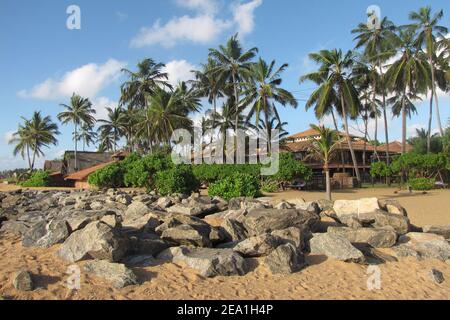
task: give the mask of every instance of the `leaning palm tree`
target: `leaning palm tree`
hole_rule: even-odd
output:
[[[322,50],[317,53],[312,53],[308,56],[319,65],[319,69],[315,72],[302,76],[300,81],[311,80],[321,85],[313,92],[308,101],[315,104],[316,115],[321,115],[328,109],[330,105],[339,105],[342,115],[346,137],[358,183],[361,184],[361,179],[356,158],[349,131],[348,121],[348,117],[356,117],[359,113],[361,103],[360,102],[357,91],[353,83],[352,68],[354,64],[353,52],[349,51],[345,54],[340,50],[335,49],[331,50]]]
[[[240,100],[240,87],[243,81],[248,77],[252,63],[250,62],[256,55],[258,51],[256,47],[244,52],[244,51],[238,39],[236,34],[228,40],[227,45],[220,45],[218,49],[209,49],[209,56],[216,61],[217,66],[210,71],[213,76],[228,82],[228,83],[233,89],[233,93],[235,113],[235,132],[237,132],[239,124],[239,115],[241,111]]]
[[[401,113],[402,119],[402,154],[406,152],[406,142],[407,138],[406,133],[407,129],[406,124],[408,112],[411,112],[413,105],[412,101],[420,94],[425,93],[428,87],[430,76],[429,66],[426,60],[421,59],[421,55],[414,44],[414,31],[410,29],[400,30],[401,46],[400,44],[401,55],[389,68],[386,74],[388,85],[395,94],[394,98],[397,102],[393,107],[394,114],[397,112]],[[395,109],[401,109],[396,111]]]
[[[443,18],[443,10],[441,10],[432,15],[431,7],[423,7],[417,12],[411,12],[409,18],[414,22],[409,26],[418,32],[415,41],[415,45],[426,50],[426,54],[428,58],[428,63],[431,76],[430,83],[431,90],[429,115],[431,123],[432,116],[433,98],[436,106],[436,115],[439,129],[441,136],[444,136],[444,131],[441,123],[439,107],[439,102],[436,87],[436,79],[435,70],[437,62],[436,59],[437,38],[442,38],[448,33],[448,29],[446,27],[438,25],[439,21]],[[428,140],[431,140],[431,125],[430,123],[428,130]]]
[[[59,104],[67,110],[58,114],[58,119],[63,123],[61,124],[66,124],[70,122],[74,124],[74,131],[73,133],[74,137],[75,151],[74,155],[75,167],[75,171],[79,170],[78,169],[77,154],[77,141],[76,137],[78,137],[78,127],[82,125],[82,124],[86,124],[90,126],[94,126],[95,120],[93,115],[97,112],[93,108],[91,103],[88,98],[84,98],[74,93],[71,98],[69,105],[65,104]]]
[[[142,109],[146,107],[146,96],[149,94],[154,94],[158,88],[165,88],[172,89],[172,87],[168,81],[168,74],[161,70],[166,66],[161,63],[156,63],[153,59],[147,58],[137,64],[137,71],[132,71],[125,68],[121,70],[128,76],[128,80],[121,85],[121,95],[119,105],[122,106],[126,104],[131,108],[138,108]]]
[[[83,123],[80,128],[80,130],[76,138],[79,142],[81,140],[83,143],[83,151],[85,151],[85,147],[88,146],[88,148],[91,144],[94,145],[97,139],[97,133],[94,131],[93,126],[91,126],[85,123]]]
[[[101,119],[97,121],[103,124],[98,128],[101,137],[102,136],[101,132],[105,131],[106,132],[111,132],[113,136],[113,140],[114,142],[113,147],[113,151],[116,152],[117,150],[117,142],[123,134],[124,122],[125,121],[124,116],[124,111],[121,107],[117,107],[113,109],[108,107],[106,109],[108,113],[108,119]]]
[[[386,149],[386,161],[388,165],[390,163],[389,144],[389,135],[386,106],[386,85],[384,75],[384,64],[386,60],[395,55],[396,52],[395,47],[399,40],[396,34],[396,25],[385,16],[381,21],[379,27],[372,28],[366,23],[361,23],[351,32],[358,35],[353,39],[357,41],[356,48],[364,47],[364,55],[370,65],[369,69],[374,70],[378,73],[378,77],[372,79],[373,93],[379,91],[382,96],[382,106],[384,122]],[[376,99],[373,96],[373,101]],[[375,139],[377,138],[375,133]]]
[[[322,162],[326,180],[326,189],[327,199],[331,201],[332,200],[331,191],[331,185],[329,168],[329,164],[332,159],[337,155],[339,147],[338,134],[336,131],[326,128],[322,126],[311,125],[311,128],[318,132],[321,138],[318,139],[310,138],[309,142],[308,153],[309,151],[308,157],[313,158]]]
[[[273,115],[281,122],[276,106],[276,102],[284,106],[288,105],[295,108],[299,105],[292,93],[280,87],[282,82],[281,73],[287,68],[288,64],[284,64],[275,70],[275,59],[269,64],[260,58],[256,63],[251,66],[250,71],[250,80],[245,85],[244,98],[242,102],[244,106],[249,106],[250,110],[247,117],[248,122],[254,115],[255,119],[255,125],[259,124],[261,111],[264,115],[264,120],[268,142],[268,151],[270,152],[271,131],[269,131],[270,119]]]
[[[16,156],[19,152],[23,158],[26,151],[31,172],[34,168],[36,157],[40,157],[44,155],[42,148],[57,144],[56,136],[60,134],[58,130],[58,126],[53,122],[49,116],[43,117],[40,112],[34,112],[31,119],[21,118],[24,120],[24,124],[20,125],[18,131],[12,135],[13,137],[10,142],[12,144],[17,144],[13,152]]]

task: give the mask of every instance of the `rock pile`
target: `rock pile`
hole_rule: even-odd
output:
[[[47,248],[59,244],[57,256],[69,264],[88,260],[83,266],[84,272],[104,279],[116,287],[138,284],[138,280],[131,268],[153,266],[164,262],[183,263],[196,270],[204,277],[243,275],[250,271],[249,259],[260,257],[273,274],[287,274],[299,271],[307,265],[305,257],[310,254],[355,263],[366,263],[375,256],[383,259],[383,255],[377,252],[377,248],[391,248],[396,257],[411,256],[445,260],[450,259],[449,226],[428,226],[421,233],[410,224],[406,210],[395,200],[371,199],[306,202],[301,199],[272,203],[266,199],[237,198],[227,202],[222,199],[194,194],[190,196],[178,194],[164,197],[139,192],[101,191],[18,191],[1,193],[0,208],[1,231],[21,235],[23,246]],[[17,287],[27,290],[32,286],[24,272],[16,277]],[[325,225],[324,218],[335,220],[332,226]],[[388,257],[383,261],[393,261]]]

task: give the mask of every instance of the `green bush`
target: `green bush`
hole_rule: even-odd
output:
[[[193,172],[196,177],[201,183],[205,184],[209,184],[225,178],[234,174],[235,173],[243,173],[251,175],[258,177],[260,176],[260,170],[261,166],[256,164],[202,164],[193,166]]]
[[[371,164],[370,173],[371,176],[375,178],[378,177],[387,177],[392,175],[392,172],[390,166],[388,166],[385,162],[379,161],[381,162],[375,162]]]
[[[246,197],[257,197],[260,193],[260,183],[259,179],[253,175],[244,173],[236,173],[231,176],[222,179],[214,183],[209,187],[208,194],[211,196],[219,196],[227,200],[229,200],[233,198],[245,196]]]
[[[160,153],[133,160],[127,163],[124,168],[124,185],[128,187],[144,187],[148,189],[154,187],[154,178],[157,172],[160,172],[168,169],[172,167],[173,165],[169,157]]]
[[[277,181],[269,180],[264,180],[261,184],[261,190],[268,193],[274,193],[278,191],[279,191],[279,184]]]
[[[409,186],[414,190],[418,190],[421,191],[426,190],[430,190],[434,188],[435,183],[435,179],[421,178],[411,178],[413,179],[409,179],[408,182]]]
[[[156,173],[156,177],[155,186],[159,194],[164,195],[169,195],[175,193],[190,194],[193,192],[198,190],[200,183],[194,175],[192,171],[192,167],[188,165],[177,165],[167,170]]]
[[[32,172],[28,179],[20,183],[21,187],[44,187],[49,186],[50,180],[50,176],[49,172],[40,170],[38,171]]]
[[[123,166],[119,163],[114,163],[96,171],[89,175],[88,179],[88,183],[92,185],[96,186],[102,189],[111,188],[118,188],[124,186],[123,180],[124,171]]]
[[[307,166],[299,161],[295,159],[294,155],[291,153],[280,153],[279,158],[279,168],[278,172],[274,175],[267,177],[271,180],[276,181],[280,183],[285,182],[289,183],[296,179],[302,179],[305,181],[309,181],[312,176],[312,169]]]

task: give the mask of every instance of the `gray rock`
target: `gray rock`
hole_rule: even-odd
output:
[[[107,261],[101,260],[97,260],[95,261],[90,261],[85,264],[83,269],[87,273],[103,279],[109,282],[116,288],[123,288],[127,286],[132,285],[138,284],[137,278],[133,271],[127,268],[124,264],[112,263]]]
[[[129,205],[131,203],[132,199],[130,195],[126,194],[118,194],[120,195],[116,196],[115,201],[122,204],[127,205]]]
[[[167,208],[166,211],[170,213],[181,214],[191,216],[203,216],[217,212],[218,208],[216,204],[210,203],[203,203],[195,201],[191,201],[183,204],[176,204],[173,206]]]
[[[87,226],[87,225],[93,221],[93,218],[89,217],[81,216],[74,216],[76,217],[69,218],[68,217],[66,221],[71,231],[72,232],[76,232],[74,231],[80,230]]]
[[[128,219],[131,220],[140,218],[144,216],[150,212],[150,208],[144,203],[139,201],[137,201],[130,204],[124,214],[124,220]]]
[[[438,226],[428,225],[423,227],[423,232],[427,233],[431,233],[443,236],[446,239],[450,239],[450,226]]]
[[[13,276],[13,285],[17,290],[24,291],[32,291],[34,288],[34,284],[33,282],[31,273],[25,270],[22,270],[18,272]]]
[[[351,228],[356,229],[361,228],[363,227],[363,223],[355,216],[351,215],[344,215],[339,218],[340,222],[345,225]]]
[[[57,220],[52,220],[46,227],[47,231],[45,235],[36,241],[35,246],[46,248],[48,248],[56,244],[62,243],[66,239],[68,238],[70,234],[69,229],[65,221]]]
[[[365,259],[363,253],[357,249],[345,238],[341,236],[336,235],[327,233],[321,234],[314,234],[310,242],[310,248],[311,254],[324,255],[328,257],[347,262],[354,262],[359,263],[364,262]]]
[[[257,236],[251,237],[240,242],[232,249],[241,254],[245,257],[257,257],[267,255],[282,243],[281,239],[277,237],[267,233]]]
[[[155,258],[151,255],[135,255],[127,257],[121,262],[123,263],[128,267],[142,267],[142,268],[155,266],[159,264],[158,263]]]
[[[248,269],[245,259],[238,254],[229,249],[192,248],[182,247],[173,247],[162,252],[157,258],[163,260],[170,261],[176,263],[184,263],[188,266],[198,271],[201,276],[208,277],[223,276],[244,275]]]
[[[269,268],[273,274],[290,274],[301,270],[306,264],[304,256],[300,251],[291,244],[287,243],[279,246],[268,255],[265,259],[265,263]]]
[[[333,234],[344,237],[348,240],[353,244],[359,244],[361,243],[368,244],[375,248],[388,248],[394,246],[397,240],[397,235],[394,231],[385,229],[366,228],[362,228],[356,229],[344,227],[328,227],[328,233]]]
[[[179,245],[189,245],[203,247],[211,247],[211,242],[209,236],[211,229],[209,226],[205,227],[196,227],[189,225],[182,224],[168,229],[163,231],[161,235],[161,238],[167,241],[175,243]]]
[[[227,242],[227,236],[225,230],[221,227],[211,226],[211,230],[209,234],[209,238],[213,247],[221,243]]]
[[[29,229],[27,231],[24,235],[22,241],[22,245],[25,247],[29,247],[36,246],[37,241],[41,238],[45,236],[47,232],[47,224],[44,220],[34,225]]]
[[[150,255],[155,256],[166,249],[170,247],[170,244],[156,236],[155,237],[141,238],[132,238],[132,252],[137,255]]]
[[[82,260],[87,257],[112,261],[119,261],[127,252],[129,248],[129,240],[118,233],[119,232],[106,224],[101,222],[92,222],[83,229],[75,232],[70,235],[63,244],[57,253],[60,258],[71,263]]]
[[[312,235],[309,231],[303,228],[291,227],[285,229],[272,231],[270,234],[281,239],[283,243],[289,243],[301,251],[305,250],[307,246],[307,242]]]
[[[398,214],[403,216],[408,217],[407,211],[406,210],[397,200],[393,199],[381,199],[383,200],[378,200],[380,208],[385,211],[391,214]]]
[[[158,199],[156,203],[157,206],[162,209],[165,209],[171,206],[172,204],[173,203],[171,198],[167,197],[162,197]]]
[[[29,227],[25,222],[21,221],[14,221],[8,220],[10,221],[6,221],[2,222],[1,229],[0,229],[2,232],[6,232],[11,233],[15,235],[19,235],[22,236],[28,232],[29,228]]]
[[[397,256],[401,257],[406,256],[412,256],[423,259],[428,258],[441,259],[439,260],[445,261],[450,258],[450,244],[445,239],[445,238],[439,235],[428,233],[419,233],[411,232],[399,237],[398,241],[399,245],[393,248],[396,252]]]
[[[430,270],[429,275],[432,280],[438,284],[440,284],[444,282],[445,280],[444,276],[442,272],[434,268]]]
[[[232,241],[241,241],[247,238],[247,232],[243,225],[239,221],[232,219],[225,218],[222,223],[221,226],[224,230],[225,231],[226,239],[231,242]]]
[[[374,227],[384,227],[389,226],[393,228],[397,234],[402,235],[408,233],[410,224],[408,218],[402,215],[385,213],[382,211],[377,211],[374,216],[375,220]]]
[[[253,209],[247,214],[243,220],[243,225],[248,232],[249,236],[253,236],[269,232],[276,230],[285,229],[289,227],[305,227],[309,229],[313,227],[319,222],[320,218],[317,214],[305,211],[293,209],[278,210],[276,209]]]
[[[373,212],[380,209],[379,204],[377,198],[363,198],[358,200],[336,200],[333,205],[333,208],[337,216],[358,214],[367,213]]]

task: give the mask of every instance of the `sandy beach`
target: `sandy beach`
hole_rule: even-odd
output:
[[[450,279],[450,263],[432,259],[420,261],[414,258],[403,258],[398,261],[379,265],[381,272],[381,290],[367,290],[368,266],[351,263],[346,263],[311,255],[307,257],[308,267],[296,273],[285,276],[273,276],[261,259],[252,259],[252,271],[244,276],[205,278],[182,264],[161,263],[152,267],[133,269],[142,284],[118,289],[99,279],[82,273],[80,290],[69,290],[66,286],[68,265],[64,264],[55,255],[58,245],[49,249],[29,248],[22,247],[20,238],[10,235],[3,235],[0,239],[0,295],[7,299],[450,299],[450,280],[437,284],[430,277],[428,273],[433,268],[440,270],[446,279]],[[364,197],[396,197],[408,211],[412,223],[422,226],[428,224],[450,224],[450,212],[446,206],[450,195],[450,191],[433,191],[426,195],[418,194],[409,195],[403,194],[393,195],[394,189],[363,189],[334,193],[335,199],[354,199]],[[14,289],[11,280],[14,273],[21,268],[29,269],[35,276],[36,289],[31,292],[21,292]],[[292,191],[279,194],[269,195],[275,199],[289,199],[300,197],[309,200],[321,198],[323,194],[315,192],[303,192]],[[384,249],[388,254],[390,249]],[[83,262],[77,264],[82,267]]]

